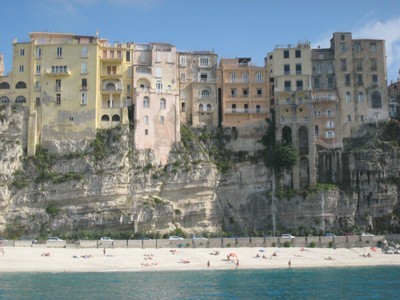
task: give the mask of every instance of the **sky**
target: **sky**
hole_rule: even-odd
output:
[[[254,65],[264,66],[264,57],[278,45],[295,45],[299,42],[309,41],[312,48],[328,48],[330,39],[334,32],[352,32],[354,38],[363,38],[382,39],[386,41],[387,66],[388,82],[398,80],[400,65],[400,0],[272,0],[20,0],[14,1],[0,0],[0,11],[3,28],[0,32],[0,53],[4,54],[6,74],[11,70],[12,58],[12,42],[16,37],[18,41],[28,41],[30,32],[46,31],[51,32],[67,32],[79,35],[95,35],[97,31],[100,37],[105,38],[112,42],[134,42],[138,43],[159,42],[171,43],[179,50],[214,50],[220,58],[251,57]]]

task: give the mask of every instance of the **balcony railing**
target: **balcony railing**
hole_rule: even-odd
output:
[[[231,108],[229,109],[225,109],[224,112],[226,114],[266,114],[268,113],[267,109],[263,109],[251,108],[247,109],[243,108],[239,108],[233,109],[235,108]]]
[[[192,82],[199,83],[214,83],[212,84],[216,83],[216,78],[197,78],[192,80],[194,81]]]

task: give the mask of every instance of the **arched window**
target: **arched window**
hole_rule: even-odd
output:
[[[199,106],[199,110],[201,113],[204,109],[203,108],[203,104],[200,104]]]
[[[117,122],[121,121],[120,120],[120,116],[116,114],[117,115],[113,115],[112,117],[112,121]]]
[[[309,153],[308,140],[308,130],[306,126],[300,126],[299,130],[298,131],[299,150],[299,154],[302,155],[306,155]]]
[[[212,108],[211,104],[207,104],[207,111],[212,111]]]
[[[1,97],[0,98],[0,103],[9,103],[10,102],[8,97],[4,96],[3,96]]]
[[[210,92],[207,90],[202,90],[201,93],[201,98],[204,99],[209,99],[210,97]]]
[[[334,122],[332,121],[328,121],[327,124],[327,128],[334,128]]]
[[[346,101],[349,102],[351,101],[351,96],[350,92],[347,91],[346,94]]]
[[[327,116],[330,117],[332,116],[332,111],[328,109],[327,112]]]
[[[15,101],[15,103],[26,103],[26,98],[23,96],[18,96]]]
[[[150,101],[149,96],[148,98],[147,96],[143,98],[143,107],[146,108],[150,108]]]
[[[106,122],[110,121],[110,119],[108,115],[104,115],[101,117],[101,121],[105,121]]]
[[[358,95],[358,102],[360,103],[364,101],[364,96],[362,92],[359,92]]]
[[[26,86],[25,82],[20,81],[20,83],[19,81],[16,85],[16,89],[25,89],[26,87]]]
[[[166,109],[166,101],[163,97],[161,100],[160,98],[160,109]]]
[[[282,140],[284,144],[288,144],[292,143],[292,131],[290,127],[286,126],[284,128],[283,126],[282,133]]]
[[[114,83],[110,82],[106,84],[106,90],[109,91],[115,91],[116,89],[116,85]]]
[[[372,93],[372,108],[382,108],[381,94],[378,92],[376,91]]]
[[[10,86],[8,82],[3,82],[1,83],[0,84],[0,89],[9,89],[10,87]]]

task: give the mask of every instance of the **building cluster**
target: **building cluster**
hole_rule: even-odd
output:
[[[215,51],[178,51],[174,45],[163,43],[113,43],[97,36],[82,36],[66,33],[32,32],[28,42],[13,41],[13,54],[12,71],[4,76],[3,57],[0,55],[0,104],[21,105],[26,110],[27,126],[24,138],[27,155],[33,155],[37,145],[54,140],[66,140],[77,141],[94,139],[98,129],[129,125],[134,129],[134,146],[138,149],[154,149],[160,163],[165,163],[172,144],[180,140],[180,125],[237,127],[251,126],[252,122],[271,117],[274,112],[279,140],[292,142],[298,149],[301,157],[293,185],[299,187],[315,183],[315,146],[329,149],[341,147],[343,138],[351,137],[359,126],[367,122],[377,122],[397,113],[397,106],[390,106],[387,86],[385,45],[383,40],[363,39],[353,39],[350,32],[333,33],[330,48],[320,48],[312,49],[309,42],[301,42],[295,45],[278,46],[266,55],[264,66],[254,66],[249,57],[219,59]]]

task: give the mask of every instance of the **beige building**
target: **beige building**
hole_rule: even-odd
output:
[[[218,97],[216,80],[217,76],[218,56],[212,51],[186,51],[178,53],[178,70],[180,98],[180,115],[181,123],[194,126],[213,125],[218,125]]]
[[[339,101],[336,90],[336,81],[334,69],[334,52],[330,49],[312,49],[312,96],[311,96],[314,115],[314,129],[315,143],[317,147],[327,149],[341,148],[340,120]]]
[[[133,64],[134,72],[134,79],[133,84],[134,94],[133,101],[134,105],[135,133],[135,145],[137,149],[154,149],[156,156],[156,160],[163,164],[167,163],[168,155],[173,143],[180,141],[179,92],[178,94],[177,69],[176,62],[177,56],[175,46],[170,44],[156,43],[149,44],[137,44],[135,48]]]
[[[385,44],[384,40],[362,39],[352,39],[352,34],[347,32],[333,33],[331,41],[331,49],[334,54],[334,60],[337,94],[339,98],[341,133],[342,139],[353,135],[359,126],[365,123],[388,119],[388,106],[386,68],[386,57]]]
[[[4,76],[4,57],[2,53],[0,53],[0,76]]]
[[[297,189],[315,185],[316,181],[315,156],[314,131],[314,116],[312,98],[312,92],[311,79],[312,75],[311,50],[310,45],[307,41],[306,43],[300,43],[293,47],[289,44],[287,47],[277,46],[273,52],[267,54],[266,63],[270,77],[274,87],[274,100],[277,139],[284,143],[292,143],[298,151],[300,155],[299,163],[293,168],[292,186]]]
[[[249,124],[255,120],[264,119],[270,117],[269,81],[269,79],[266,67],[253,66],[251,63],[251,58],[236,58],[232,59],[221,59],[218,71],[218,87],[221,99],[222,126],[227,127],[235,127]]]

